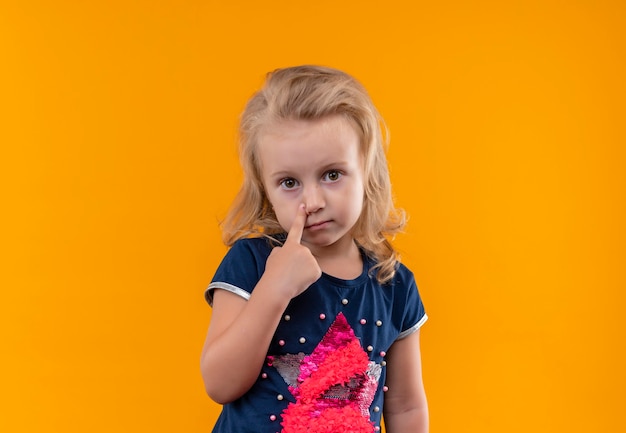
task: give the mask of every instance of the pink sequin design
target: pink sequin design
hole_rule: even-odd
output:
[[[283,433],[339,433],[343,432],[360,433],[374,433],[374,426],[369,417],[368,409],[374,397],[380,375],[379,367],[369,361],[368,357],[343,314],[340,312],[322,340],[311,354],[301,358],[296,384],[290,384],[289,388],[296,399],[296,403],[290,403],[282,415]]]

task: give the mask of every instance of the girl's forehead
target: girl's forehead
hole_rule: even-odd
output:
[[[283,171],[293,168],[304,168],[339,162],[349,163],[360,160],[360,138],[351,123],[341,116],[335,116],[314,120],[288,120],[276,122],[268,126],[259,137],[258,144],[258,153],[264,175],[276,171]]]
[[[334,133],[348,131],[356,133],[357,130],[351,121],[340,115],[324,116],[318,119],[279,119],[268,122],[261,130],[259,136],[261,142],[264,137],[271,136],[275,137],[284,136],[296,136],[314,130],[321,132],[327,132]]]

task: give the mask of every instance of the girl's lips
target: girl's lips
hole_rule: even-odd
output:
[[[318,223],[310,224],[312,225],[305,226],[305,229],[312,230],[312,231],[324,229],[330,222],[330,220],[326,221],[323,221]]]

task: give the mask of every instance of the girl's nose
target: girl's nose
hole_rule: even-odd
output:
[[[305,189],[303,200],[307,214],[311,214],[316,212],[321,209],[325,206],[324,198],[319,186],[318,185]]]

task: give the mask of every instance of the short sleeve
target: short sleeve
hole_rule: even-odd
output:
[[[398,340],[406,337],[417,331],[428,319],[428,318],[413,275],[408,269],[404,268],[402,278],[406,288],[406,306],[402,323],[401,331],[397,338]]]
[[[212,307],[213,299],[213,294],[215,289],[223,289],[248,300],[254,288],[265,270],[265,264],[268,256],[271,249],[268,244],[264,239],[243,239],[236,242],[227,253],[220,264],[211,282],[205,292],[205,299]]]

